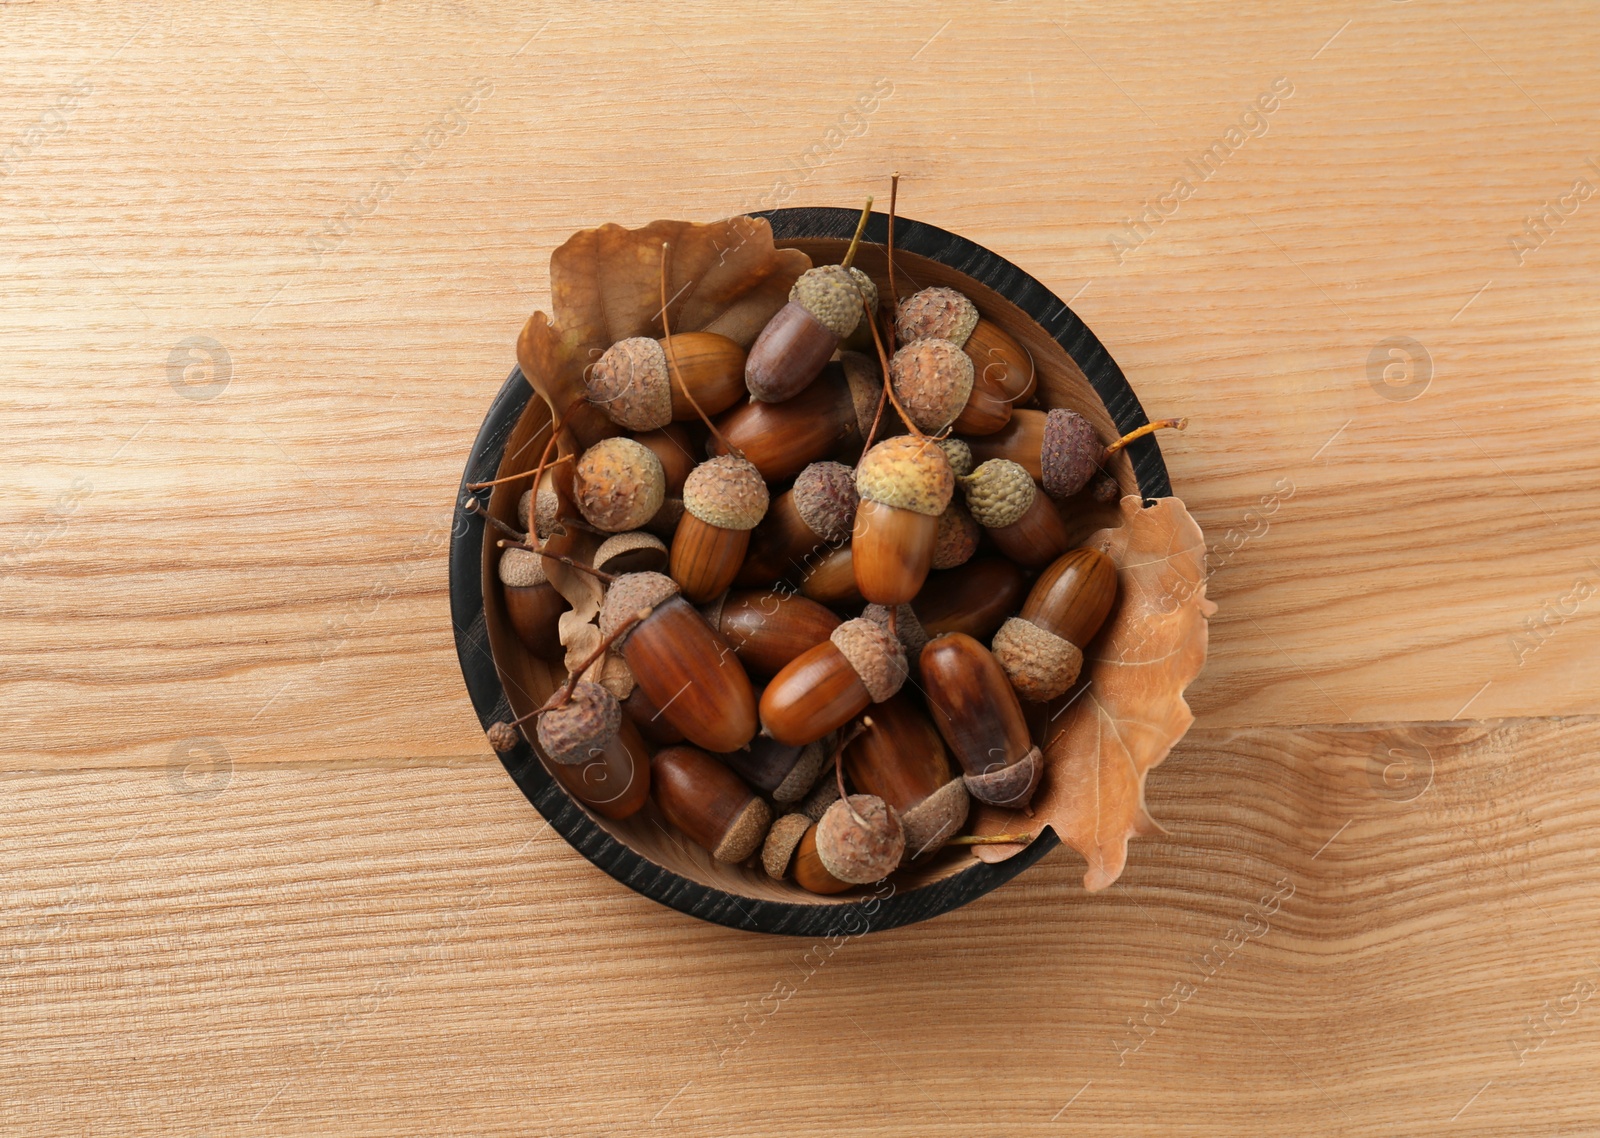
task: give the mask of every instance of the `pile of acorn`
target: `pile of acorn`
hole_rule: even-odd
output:
[[[1052,700],[1070,689],[1117,595],[1117,569],[1101,551],[1073,547],[1059,504],[1077,494],[1108,503],[1120,495],[1104,461],[1155,423],[1107,446],[1075,411],[1026,409],[1037,380],[1029,353],[958,290],[935,286],[904,297],[879,323],[879,289],[852,261],[856,242],[842,263],[807,270],[747,353],[730,338],[702,331],[616,342],[584,374],[589,399],[623,430],[572,456],[571,500],[582,518],[562,517],[564,499],[539,474],[518,508],[526,534],[508,531],[498,569],[510,622],[531,653],[560,661],[557,623],[568,604],[546,578],[544,540],[570,526],[605,538],[585,561],[556,558],[603,581],[599,648],[539,710],[488,732],[497,750],[512,750],[524,729],[567,792],[607,818],[630,817],[652,798],[662,817],[722,863],[758,859],[767,874],[824,895],[874,881],[963,837],[971,801],[1026,809],[1045,770],[1022,704]],[[609,652],[600,683],[579,678]]]

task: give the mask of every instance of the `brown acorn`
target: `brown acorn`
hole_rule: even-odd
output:
[[[924,338],[945,339],[964,351],[973,367],[974,379],[970,394],[953,427],[962,435],[987,435],[999,430],[1009,422],[1014,406],[1031,398],[1037,384],[1033,359],[1019,343],[992,321],[982,318],[969,298],[955,289],[934,286],[902,299],[897,307],[896,330],[900,340],[907,343]]]
[[[650,751],[632,721],[624,718],[616,733],[598,754],[581,763],[566,766],[554,765],[548,768],[555,779],[575,798],[603,817],[618,820],[633,816],[649,798],[651,785]]]
[[[773,676],[802,653],[826,641],[842,619],[826,606],[800,595],[775,589],[733,591],[706,611],[708,622],[727,642],[749,672],[758,676]]]
[[[1064,554],[1041,574],[1018,615],[1006,621],[993,638],[993,652],[1022,699],[1044,702],[1064,694],[1077,679],[1083,663],[1083,649],[1101,628],[1116,598],[1119,584],[1115,565],[1106,555],[1095,549],[1077,549]]]
[[[735,448],[751,461],[769,482],[781,482],[793,478],[812,462],[834,455],[857,457],[877,409],[881,387],[876,364],[861,355],[847,354],[837,362],[827,364],[817,380],[792,399],[781,403],[747,402],[730,409],[716,424],[725,443],[713,435],[706,448],[714,456]],[[888,430],[880,423],[880,434],[893,434]]]
[[[655,454],[662,465],[664,474],[664,493],[666,498],[681,498],[684,482],[699,461],[696,456],[701,452],[695,427],[689,423],[675,422],[667,427],[634,435],[634,439]]]
[[[1000,550],[1014,561],[1028,568],[1042,568],[1071,548],[1071,536],[1054,503],[1040,492],[1024,467],[1010,460],[992,459],[981,464],[961,482],[968,507],[977,523],[987,529]]]
[[[640,610],[651,609],[650,614],[615,642],[647,699],[691,742],[715,753],[737,750],[754,736],[757,724],[755,696],[747,676],[727,642],[711,628],[702,615],[679,595],[679,584],[659,573],[631,573],[618,578],[607,590],[599,621],[601,635],[610,635]]]
[[[803,469],[792,487],[777,497],[760,525],[751,534],[749,548],[735,580],[735,585],[763,585],[806,570],[808,556],[815,558],[827,550],[841,546],[850,539],[859,500],[853,469],[836,462],[815,462]]]
[[[1101,444],[1092,424],[1076,411],[1059,408],[1046,412],[1024,409],[1016,410],[1006,428],[996,434],[970,440],[971,453],[978,462],[1001,458],[1020,463],[1051,497],[1060,500],[1077,494],[1114,453],[1159,428],[1186,429],[1186,419],[1161,419],[1143,425],[1108,445]]]
[[[758,734],[745,749],[715,756],[739,775],[750,786],[782,806],[796,802],[810,792],[825,764],[827,755],[820,741],[801,746],[791,746]]]
[[[834,630],[827,641],[801,654],[776,675],[761,696],[760,713],[763,733],[794,746],[810,743],[844,725],[871,704],[891,697],[906,680],[907,664],[902,646],[879,625],[860,618],[847,621]]]
[[[633,431],[654,431],[676,420],[697,419],[696,401],[708,416],[725,410],[744,397],[745,353],[736,341],[712,332],[683,332],[670,336],[670,346],[678,364],[678,374],[693,396],[692,401],[679,384],[671,383],[668,368],[668,339],[629,338],[612,345],[585,373],[589,402],[603,410],[614,422]]]
[[[853,888],[852,883],[843,881],[831,874],[821,860],[817,847],[818,823],[812,823],[803,833],[792,857],[792,870],[796,883],[809,892],[822,895],[837,894]]]
[[[916,427],[927,433],[937,433],[956,420],[966,406],[973,390],[973,364],[961,349],[946,339],[928,338],[910,342],[899,348],[891,360],[889,374],[898,402]]]
[[[840,265],[824,265],[807,270],[794,282],[788,303],[767,323],[751,348],[745,367],[745,383],[752,397],[763,402],[781,402],[795,397],[814,381],[839,346],[840,341],[856,329],[868,308],[877,311],[877,290],[871,279],[859,270]]]
[[[709,851],[716,860],[729,863],[742,862],[759,849],[772,820],[771,811],[766,802],[752,792],[734,772],[701,749],[689,746],[675,746],[658,751],[651,761],[653,795],[664,816],[692,840]]]
[[[614,695],[600,684],[588,681],[581,681],[574,685],[566,701],[538,715],[536,735],[540,748],[552,762],[566,766],[581,764],[598,755],[621,728],[622,714],[620,704]]]
[[[921,678],[929,715],[963,768],[968,792],[980,801],[998,806],[1020,808],[1029,803],[1043,769],[1041,752],[1033,744],[1018,697],[1000,664],[984,645],[962,633],[948,633],[931,639],[922,653]]]
[[[636,441],[625,437],[611,437],[599,441],[587,449],[575,464],[573,476],[573,496],[580,511],[590,525],[607,532],[621,532],[639,528],[656,514],[665,496],[665,480],[662,464],[652,451]]]
[[[846,609],[861,605],[865,600],[856,584],[853,550],[847,545],[823,554],[819,557],[809,554],[803,559],[799,587],[801,594],[829,607]]]
[[[930,639],[948,632],[961,632],[981,641],[987,641],[1009,616],[1017,612],[1027,594],[1028,584],[1024,571],[1014,563],[1003,558],[987,557],[971,561],[960,568],[931,574],[912,606]]]
[[[516,634],[525,647],[538,658],[553,662],[563,659],[566,650],[559,640],[559,618],[569,608],[565,598],[549,583],[540,554],[520,548],[507,548],[502,551],[498,568],[507,615]]]
[[[857,790],[881,798],[899,814],[906,836],[905,861],[934,852],[964,825],[969,809],[969,797],[962,779],[953,772],[942,738],[915,698],[904,690],[871,710],[872,727],[852,740],[843,751],[844,770]]]
[[[635,682],[630,694],[622,700],[623,712],[649,742],[662,746],[685,742],[685,736],[663,714],[646,693],[642,686]]]
[[[668,558],[667,548],[660,538],[644,531],[630,531],[613,535],[604,540],[596,550],[591,560],[593,568],[614,575],[620,575],[633,572],[660,572],[666,570]]]
[[[854,884],[865,884],[881,880],[898,867],[907,847],[905,831],[897,812],[880,798],[867,794],[854,794],[833,804],[816,825],[816,854],[824,869],[837,880]]]
[[[955,483],[945,452],[927,437],[899,436],[878,442],[863,458],[857,470],[857,488],[861,498],[853,529],[853,571],[860,594],[870,602],[893,605],[913,600],[929,572],[938,530],[938,518],[950,503]]]
[[[684,484],[684,514],[675,532],[670,557],[670,575],[681,584],[684,596],[693,603],[705,603],[727,590],[743,563],[752,530],[765,515],[768,505],[768,487],[753,464],[742,458],[726,455],[710,459],[696,467]]]

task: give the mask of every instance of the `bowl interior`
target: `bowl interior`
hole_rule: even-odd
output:
[[[1032,354],[1038,374],[1037,406],[1071,408],[1088,417],[1104,438],[1120,434],[1103,401],[1070,355],[1044,328],[1006,297],[964,273],[931,258],[896,249],[896,290],[902,296],[931,285],[949,285],[968,294],[982,313],[1016,338]],[[634,816],[617,822],[583,810],[601,830],[654,866],[702,886],[755,902],[768,901],[827,908],[861,903],[863,890],[830,897],[808,893],[788,881],[774,881],[758,867],[724,865],[676,832],[650,802]],[[492,656],[513,715],[524,715],[542,704],[564,677],[560,669],[531,655],[511,629],[498,582],[498,534],[486,529],[481,561],[483,609]],[[496,478],[535,468],[548,435],[550,411],[541,399],[532,398],[507,436]],[[898,872],[892,880],[900,897],[959,874],[984,869],[965,849],[948,848],[923,864]],[[1097,505],[1085,495],[1062,510],[1079,537],[1117,521],[1116,508]],[[834,238],[779,239],[777,245],[801,248],[818,264],[839,262],[849,242]],[[515,526],[517,502],[524,485],[495,486],[487,506],[491,515]],[[888,293],[887,262],[882,248],[862,244],[855,263],[874,278],[884,295]],[[1126,493],[1138,493],[1133,467],[1123,451],[1108,468]]]

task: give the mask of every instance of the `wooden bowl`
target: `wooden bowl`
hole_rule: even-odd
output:
[[[759,868],[723,865],[661,823],[653,802],[622,822],[601,818],[568,796],[525,742],[501,758],[511,777],[557,833],[598,867],[629,887],[680,912],[738,929],[799,936],[857,935],[923,920],[957,908],[1016,876],[1059,844],[1054,833],[1043,834],[1019,855],[999,864],[978,863],[965,848],[948,848],[922,865],[895,873],[887,882],[834,897],[811,895],[789,882],[774,882]],[[1032,353],[1038,372],[1038,406],[1072,408],[1087,416],[1107,439],[1145,423],[1144,411],[1117,365],[1088,328],[1051,292],[1019,268],[980,246],[936,227],[902,218],[896,220],[896,279],[901,295],[934,284],[957,287]],[[485,481],[534,466],[551,414],[515,368],[489,410],[466,465],[458,500],[450,557],[450,588],[457,649],[470,697],[484,727],[538,707],[563,678],[559,667],[536,658],[523,647],[509,627],[496,574],[498,550],[482,519],[462,509],[468,482]],[[806,208],[768,211],[777,245],[802,248],[818,263],[839,261],[859,218],[854,209]],[[1155,498],[1171,492],[1156,438],[1147,436],[1117,455],[1111,469],[1125,491]],[[885,286],[887,216],[873,214],[855,263]],[[522,486],[497,487],[486,504],[492,514],[513,523]],[[1083,534],[1114,522],[1116,510],[1084,503],[1074,522]]]

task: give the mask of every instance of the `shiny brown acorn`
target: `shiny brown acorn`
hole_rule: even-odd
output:
[[[881,798],[898,813],[905,831],[905,857],[908,861],[936,851],[963,826],[969,810],[969,797],[962,779],[953,772],[942,738],[913,695],[904,691],[870,709],[871,726],[845,746],[842,759],[846,775],[857,790]]]
[[[921,679],[929,715],[965,772],[964,779],[969,793],[980,801],[998,806],[1020,808],[1028,804],[1042,772],[1042,755],[1031,738],[1018,697],[1001,665],[983,644],[962,633],[948,633],[930,640],[921,656]]]
[[[799,746],[788,745],[758,734],[745,749],[715,756],[736,773],[751,787],[781,806],[797,802],[811,790],[824,766],[827,756],[821,741]]]
[[[718,414],[744,397],[745,351],[733,340],[712,332],[682,332],[660,339],[633,337],[614,344],[587,370],[584,378],[590,403],[604,411],[615,423],[634,431],[654,431],[675,421],[698,418],[695,403],[708,415]],[[681,382],[673,382],[668,368],[669,347]]]
[[[714,602],[706,612],[708,622],[727,642],[746,669],[756,676],[774,676],[801,654],[826,641],[842,619],[824,605],[792,592],[775,589],[730,591],[720,602]]]
[[[683,484],[684,512],[674,536],[670,554],[669,573],[681,586],[684,597],[697,604],[712,600],[728,589],[743,563],[750,540],[750,531],[763,519],[768,507],[768,489],[758,470],[746,459],[725,454],[698,465]]]
[[[1186,419],[1161,419],[1142,425],[1110,444],[1102,445],[1092,424],[1077,412],[1061,408],[1045,411],[1018,409],[1002,432],[968,440],[974,460],[1006,459],[1020,464],[1048,495],[1058,500],[1073,496],[1083,489],[1108,459],[1129,444],[1157,430],[1168,428],[1182,430],[1188,425]]]
[[[853,470],[839,462],[813,462],[801,471],[793,486],[776,497],[765,518],[751,534],[749,549],[733,583],[742,586],[764,585],[803,571],[820,555],[849,541],[859,501]]]
[[[566,600],[548,581],[540,555],[530,550],[508,547],[502,551],[498,571],[508,618],[519,640],[536,657],[553,662],[561,660],[566,652],[558,637],[558,619],[569,608]]]
[[[988,435],[1006,427],[1016,405],[1032,397],[1037,383],[1033,357],[1012,337],[992,321],[982,318],[968,297],[954,289],[933,286],[902,299],[897,306],[896,333],[902,344],[930,338],[943,339],[963,350],[971,365],[973,378],[968,395],[954,421],[954,432],[964,435]]]
[[[985,528],[1001,551],[1012,560],[1027,568],[1038,569],[1048,564],[1072,547],[1071,536],[1054,502],[1038,490],[1033,480],[1020,464],[1004,459],[991,459],[981,464],[961,482],[967,505],[977,523]]]
[[[857,488],[861,498],[853,529],[853,571],[860,594],[868,601],[892,606],[913,600],[929,572],[938,532],[938,519],[949,504],[956,484],[945,452],[930,438],[913,435],[893,437],[876,444],[862,459],[857,471]]]
[[[877,409],[881,387],[876,364],[852,352],[825,366],[818,379],[790,400],[778,404],[751,400],[731,409],[716,422],[722,439],[713,436],[706,449],[711,455],[730,453],[730,447],[743,453],[770,483],[790,480],[812,462],[834,456],[857,458]],[[885,423],[880,423],[879,435],[896,433]]]
[[[770,807],[726,766],[702,750],[691,746],[675,746],[658,751],[651,761],[652,794],[663,815],[693,841],[710,852],[717,861],[741,863],[759,849],[772,819]]]
[[[911,604],[929,638],[949,632],[960,632],[986,642],[1004,622],[1018,610],[1027,594],[1028,584],[1026,573],[1012,561],[996,557],[983,557],[971,561],[959,568],[930,574],[925,586]]]
[[[907,676],[907,664],[901,644],[876,623],[858,618],[844,622],[830,634],[829,639],[797,657],[774,677],[761,696],[760,713],[763,733],[789,745],[803,745],[819,739],[847,723],[869,705],[887,699],[898,691]]]
[[[1099,631],[1117,597],[1118,579],[1115,564],[1104,553],[1093,549],[1077,549],[1062,555],[1039,576],[1018,616],[1005,621],[993,639],[993,652],[1022,699],[1045,702],[1064,694],[1077,679],[1083,663],[1082,650]]]
[[[847,545],[830,551],[818,557],[808,554],[803,562],[799,585],[800,594],[830,607],[847,609],[866,603],[855,581],[853,549]]]

